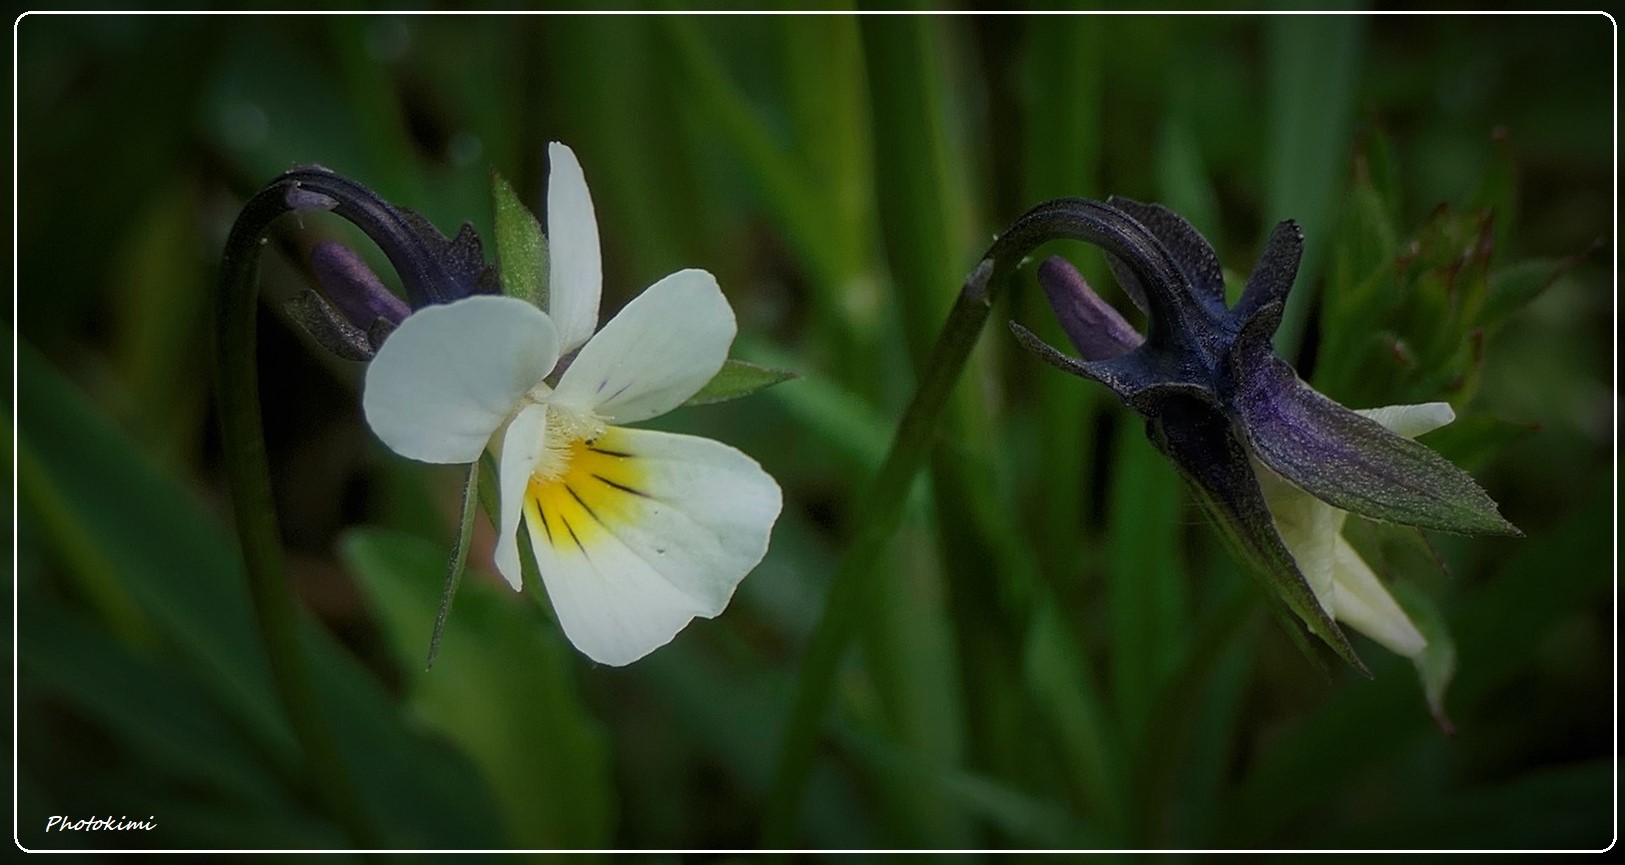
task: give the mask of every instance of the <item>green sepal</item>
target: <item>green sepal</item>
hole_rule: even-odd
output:
[[[1499,513],[1498,506],[1472,477],[1427,447],[1388,431],[1384,427],[1330,400],[1301,381],[1291,367],[1271,352],[1265,330],[1254,327],[1241,332],[1227,359],[1230,377],[1235,383],[1228,409],[1233,412],[1253,456],[1295,485],[1328,504],[1374,520],[1461,534],[1503,534],[1517,536],[1522,533]]]
[[[1390,592],[1427,642],[1423,651],[1413,659],[1430,712],[1445,735],[1454,735],[1455,729],[1445,711],[1444,701],[1445,693],[1456,672],[1457,652],[1443,615],[1431,597],[1408,583],[1397,582],[1390,585]]]
[[[547,242],[537,219],[522,202],[506,179],[493,170],[491,174],[495,232],[499,270],[504,294],[526,300],[542,309],[547,310],[549,264]]]
[[[798,378],[799,374],[795,372],[764,367],[738,360],[728,359],[712,379],[681,405],[690,406],[713,404],[743,397],[770,386]]]
[[[461,501],[459,528],[450,556],[447,573],[431,637],[425,668],[432,668],[438,653],[440,642],[455,594],[466,566],[480,491],[480,464],[476,463],[470,466]]]

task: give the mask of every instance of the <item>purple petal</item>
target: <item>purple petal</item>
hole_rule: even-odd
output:
[[[314,164],[293,169],[279,177],[267,190],[280,190],[284,203],[290,210],[328,209],[359,227],[381,250],[394,266],[413,308],[456,300],[471,294],[496,291],[496,274],[479,253],[479,241],[468,228],[461,232],[456,240],[449,240],[424,218],[406,208],[397,208],[360,183]]]
[[[370,329],[375,320],[383,319],[396,326],[411,313],[407,304],[387,289],[377,276],[355,252],[339,242],[325,241],[312,248],[310,264],[318,280],[334,303],[350,322],[360,329]]]
[[[1321,395],[1299,379],[1291,367],[1274,355],[1268,340],[1272,329],[1261,317],[1242,330],[1226,364],[1233,409],[1249,445],[1263,463],[1299,487],[1334,506],[1376,520],[1464,534],[1521,534],[1499,514],[1497,506],[1470,476],[1427,447],[1403,437]]]
[[[1064,331],[1086,361],[1104,360],[1126,354],[1139,346],[1145,340],[1115,309],[1100,298],[1071,264],[1058,256],[1047,259],[1038,267],[1037,278]]]

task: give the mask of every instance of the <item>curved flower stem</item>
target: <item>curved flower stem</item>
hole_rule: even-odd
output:
[[[902,518],[908,491],[931,450],[946,406],[999,292],[1025,257],[1040,245],[1051,240],[1074,239],[1096,244],[1131,262],[1138,257],[1127,254],[1127,245],[1136,241],[1115,229],[1103,205],[1080,199],[1058,199],[1032,207],[995,241],[962,289],[922,371],[922,377],[900,421],[885,460],[862,502],[856,521],[858,531],[830,585],[824,609],[803,661],[781,747],[778,769],[763,818],[762,846],[781,849],[794,846],[803,790],[812,768],[819,734],[840,661],[856,627],[873,580],[867,578]]]
[[[217,315],[217,407],[222,437],[223,460],[233,496],[235,518],[255,615],[278,695],[295,737],[303,751],[314,792],[326,810],[360,848],[380,849],[386,846],[362,801],[314,694],[299,636],[296,605],[285,575],[280,537],[273,504],[257,380],[256,326],[258,307],[257,261],[263,235],[273,220],[291,210],[286,193],[300,184],[284,177],[249,200],[232,228],[223,256]]]

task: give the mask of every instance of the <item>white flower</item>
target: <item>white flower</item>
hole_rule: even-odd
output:
[[[1326,613],[1400,655],[1416,659],[1428,643],[1383,584],[1340,532],[1348,514],[1306,493],[1254,459],[1253,463],[1279,534]],[[1358,411],[1397,434],[1412,438],[1450,423],[1455,415],[1447,403],[1393,406]]]
[[[734,315],[711,273],[689,269],[664,277],[632,301],[596,335],[601,279],[599,240],[592,204],[579,163],[569,148],[557,143],[549,146],[549,309],[545,312],[518,298],[481,295],[426,308],[408,317],[386,340],[367,371],[363,403],[369,425],[386,445],[403,456],[431,463],[470,463],[490,447],[500,453],[500,513],[496,567],[516,591],[522,588],[516,532],[522,520],[528,529],[539,572],[563,630],[575,646],[597,662],[623,666],[668,642],[695,617],[714,617],[725,608],[739,582],[763,557],[782,502],[779,486],[748,455],[709,439],[622,427],[666,413],[693,395],[721,369],[736,331]],[[579,348],[579,353],[551,386],[547,380],[560,359]]]

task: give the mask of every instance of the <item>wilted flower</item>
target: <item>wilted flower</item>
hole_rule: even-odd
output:
[[[501,454],[497,568],[517,591],[523,586],[516,532],[523,517],[544,585],[564,632],[590,658],[608,664],[628,664],[671,640],[691,619],[721,613],[741,579],[762,559],[782,503],[778,485],[747,455],[709,439],[621,427],[666,413],[692,396],[722,368],[737,327],[732,311],[711,273],[687,269],[662,278],[596,333],[601,280],[599,241],[592,203],[579,165],[569,147],[550,146],[548,310],[511,296],[473,296],[413,313],[383,342],[367,372],[363,404],[369,424],[384,443],[403,456],[431,463],[469,463],[490,448]]]
[[[1327,566],[1337,561],[1341,512],[1352,512],[1375,520],[1459,533],[1518,533],[1474,480],[1434,452],[1315,392],[1275,353],[1271,343],[1301,258],[1302,232],[1290,220],[1276,226],[1236,306],[1228,308],[1217,254],[1189,223],[1165,208],[1116,198],[1107,203],[1068,201],[1046,204],[1045,218],[1088,225],[1089,236],[1108,248],[1108,261],[1121,286],[1149,321],[1143,336],[1094,293],[1075,270],[1061,258],[1048,259],[1039,269],[1039,279],[1062,325],[1083,359],[1069,358],[1012,323],[1023,344],[1057,367],[1106,385],[1146,420],[1150,440],[1175,464],[1244,553],[1257,564],[1289,606],[1350,664],[1364,668],[1333,619],[1339,603]],[[1323,512],[1294,513],[1307,520],[1303,531],[1280,532],[1254,461],[1285,485],[1330,506]],[[1372,594],[1352,589],[1347,613]],[[1378,638],[1409,645],[1396,630]]]

